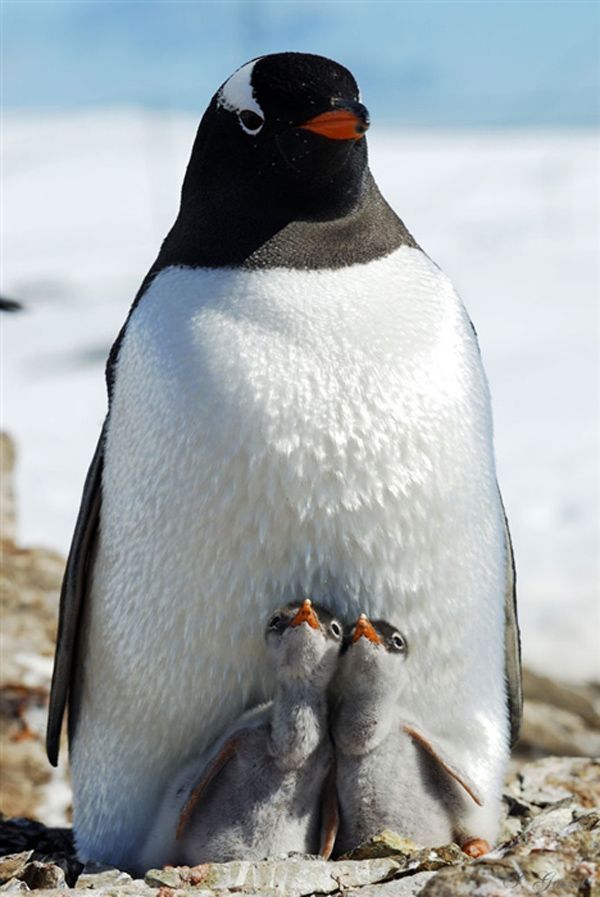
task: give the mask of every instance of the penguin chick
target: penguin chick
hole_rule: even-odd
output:
[[[334,675],[342,642],[342,625],[326,610],[307,599],[299,606],[297,602],[284,606],[271,615],[264,634],[276,692],[272,701],[247,711],[197,760],[188,765],[168,787],[143,854],[154,859],[161,854],[166,862],[194,865],[207,861],[224,862],[239,859],[256,859],[292,852],[331,855],[337,824],[332,746],[328,733],[327,689]]]
[[[387,621],[369,621],[364,613],[346,635],[336,683],[339,700],[335,711],[332,732],[335,745],[337,766],[337,785],[340,819],[334,855],[341,856],[384,828],[390,829],[425,846],[434,846],[457,840],[470,856],[479,856],[491,849],[485,840],[470,837],[461,820],[472,801],[481,806],[483,802],[475,785],[434,740],[409,722],[402,703],[409,649],[405,636]]]

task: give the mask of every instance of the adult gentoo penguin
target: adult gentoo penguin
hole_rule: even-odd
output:
[[[380,194],[368,167],[364,134],[369,120],[351,72],[326,58],[283,52],[246,63],[218,90],[201,121],[183,185],[180,210],[108,359],[109,411],[87,479],[63,586],[48,731],[48,757],[56,763],[61,721],[68,697],[75,836],[80,856],[134,868],[165,782],[245,710],[273,693],[262,650],[262,619],[274,604],[311,595],[347,621],[362,611],[402,627],[415,651],[407,692],[416,724],[422,720],[477,782],[487,803],[499,796],[510,740],[520,716],[520,668],[510,543],[495,474],[488,390],[472,325],[450,282],[420,248]],[[249,628],[240,607],[257,623]]]

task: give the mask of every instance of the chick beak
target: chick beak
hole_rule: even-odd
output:
[[[312,607],[311,600],[306,598],[295,616],[289,624],[292,627],[296,627],[305,622],[313,629],[319,629],[319,621],[316,613]]]
[[[301,124],[299,128],[313,132],[334,140],[359,140],[364,136],[370,124],[368,110],[359,102],[338,100],[333,103],[336,108],[322,113]]]
[[[381,640],[376,631],[364,613],[359,616],[359,617],[355,626],[352,638],[352,643],[357,642],[362,637],[364,637],[375,644],[381,644]]]

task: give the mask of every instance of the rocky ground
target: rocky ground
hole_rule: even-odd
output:
[[[257,862],[239,862],[148,870],[144,879],[135,880],[118,869],[82,865],[75,860],[70,829],[50,829],[35,821],[23,819],[1,820],[0,831],[0,893],[31,892],[55,897],[89,888],[106,897],[175,897],[189,893],[201,897],[228,897],[237,893],[262,897],[316,897],[320,895],[367,897],[504,897],[544,893],[550,897],[589,897],[600,894],[600,762],[589,759],[548,757],[525,764],[507,783],[504,799],[505,821],[499,845],[488,856],[472,862],[454,844],[426,850],[390,832],[384,832],[336,863],[300,855]]]
[[[3,773],[0,777],[0,809],[6,814],[32,816],[53,823],[63,820],[71,800],[65,770],[54,771],[47,762],[44,749],[44,730],[56,632],[58,600],[65,559],[56,553],[42,548],[20,547],[16,540],[16,517],[12,475],[15,459],[14,445],[6,434],[0,434],[1,517],[0,522],[0,611],[2,620],[0,662],[0,752]]]
[[[504,830],[498,847],[485,858],[471,862],[453,845],[425,851],[386,832],[345,861],[327,863],[319,859],[299,857],[253,863],[236,863],[148,872],[144,881],[135,881],[119,870],[81,867],[74,856],[70,830],[63,827],[70,817],[70,792],[65,768],[54,772],[45,758],[43,735],[51,672],[59,590],[65,560],[55,553],[41,548],[27,548],[17,545],[12,473],[15,453],[11,440],[2,434],[0,445],[2,483],[1,566],[2,650],[0,672],[0,810],[0,893],[35,890],[39,895],[57,895],[90,888],[106,895],[172,897],[189,892],[201,897],[238,893],[290,897],[314,895],[358,895],[368,897],[471,895],[482,897],[543,893],[551,897],[600,895],[600,763],[588,758],[600,756],[600,683],[574,687],[525,670],[525,715],[521,738],[506,787]]]

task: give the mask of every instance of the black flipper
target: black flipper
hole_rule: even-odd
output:
[[[59,752],[62,721],[71,690],[74,658],[76,654],[79,627],[92,567],[93,551],[100,513],[104,444],[106,425],[105,421],[86,479],[82,499],[68,558],[61,591],[57,643],[50,696],[46,743],[48,759],[53,766],[57,765]],[[70,706],[70,713],[76,716],[76,708]],[[71,694],[70,705],[74,701]]]
[[[503,508],[505,531],[506,557],[505,602],[505,671],[510,729],[510,743],[513,748],[518,739],[522,716],[523,699],[522,688],[521,649],[516,600],[516,579],[512,544],[506,516]]]

